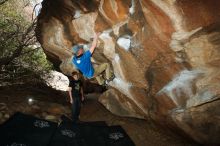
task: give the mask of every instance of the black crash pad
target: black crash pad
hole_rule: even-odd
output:
[[[0,126],[0,146],[22,145],[23,146],[47,146],[49,143],[57,127],[56,123],[40,119],[33,116],[20,113],[15,113],[11,118]]]
[[[86,146],[136,146],[121,126],[110,126],[104,125],[100,123],[95,124],[96,122],[92,123],[83,123],[78,125],[79,131],[82,138],[85,142]]]
[[[83,146],[85,145],[81,135],[79,129],[77,125],[70,122],[64,122],[66,121],[62,122],[61,122],[54,135],[53,138],[52,138],[49,146]]]
[[[106,123],[102,121],[92,122],[85,122],[78,124],[71,122],[68,120],[64,120],[59,126],[52,140],[51,141],[50,146],[93,146],[105,146],[106,144],[106,137],[103,137],[103,136],[101,132],[104,128],[108,129],[108,127]]]
[[[60,118],[63,120],[58,127],[56,123],[44,120],[28,115],[26,115],[21,113],[17,113],[8,120],[8,121],[1,125],[0,126],[0,146],[134,146],[134,144],[121,126],[108,126],[105,122],[101,121],[91,122],[86,122],[74,123],[67,117]]]
[[[82,136],[84,141],[86,142],[86,146],[107,146],[108,144],[107,137],[107,133],[109,129],[109,128],[105,123],[101,122],[86,122],[88,123],[84,123],[78,124],[78,125],[81,135]]]
[[[111,126],[109,127],[108,136],[108,146],[135,146],[135,145],[128,135],[126,133],[122,127],[120,126]]]
[[[51,142],[50,146],[134,146],[134,144],[132,141],[121,126],[112,126],[108,127],[106,123],[102,121],[92,122],[82,122],[77,124],[69,121],[65,120],[59,126]]]

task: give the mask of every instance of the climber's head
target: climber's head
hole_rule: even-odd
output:
[[[73,72],[72,73],[72,78],[77,81],[79,78],[79,73],[75,71]]]
[[[81,45],[75,45],[72,47],[72,51],[74,55],[79,56],[83,54],[84,53],[83,46]]]

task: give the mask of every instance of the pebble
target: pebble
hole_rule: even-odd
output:
[[[7,119],[11,116],[9,114],[5,114],[4,117],[5,118]]]
[[[46,120],[50,120],[53,121],[57,119],[55,116],[51,115],[47,115],[45,118]]]

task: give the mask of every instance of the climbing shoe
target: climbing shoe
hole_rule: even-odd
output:
[[[109,79],[105,80],[109,82],[114,80],[115,76],[113,73],[112,75]]]

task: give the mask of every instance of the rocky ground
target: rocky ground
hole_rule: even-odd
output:
[[[45,119],[57,122],[61,121],[60,120],[60,116],[63,114],[70,116],[71,111],[70,108],[70,104],[68,103],[66,95],[60,92],[54,91],[48,88],[44,89],[35,88],[29,87],[13,87],[9,88],[0,88],[0,123],[2,123],[8,119],[14,113],[18,111],[36,116]],[[153,146],[157,145],[164,146],[168,146],[197,145],[197,144],[187,139],[177,135],[173,133],[166,129],[162,128],[151,121],[142,120],[131,118],[124,118],[116,116],[112,114],[103,107],[97,100],[98,94],[91,94],[86,96],[86,100],[82,107],[80,119],[83,121],[106,121],[108,125],[121,125],[126,131],[131,138],[137,146]]]

